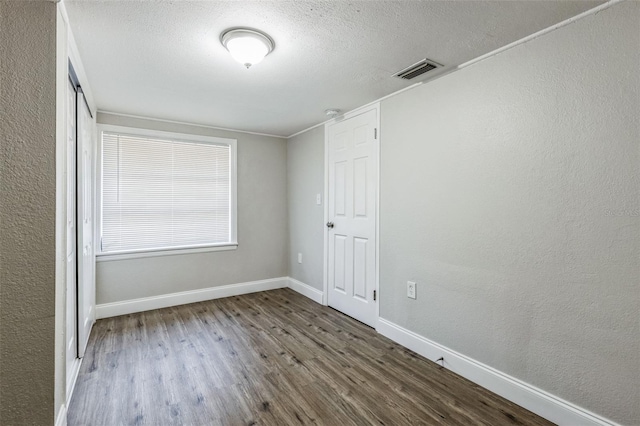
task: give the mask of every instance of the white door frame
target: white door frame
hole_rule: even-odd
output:
[[[380,120],[380,102],[376,102],[358,108],[326,122],[324,126],[324,217],[323,226],[324,230],[323,239],[324,243],[323,258],[323,287],[322,304],[328,307],[328,267],[329,233],[328,229],[325,225],[329,220],[329,204],[328,202],[329,190],[329,126],[342,121],[372,110],[376,110],[376,136],[374,146],[377,156],[377,165],[378,170],[376,183],[375,224],[376,241],[375,248],[375,274],[376,306],[375,328],[376,330],[380,316],[379,266],[379,217],[380,195],[380,143],[381,139]]]

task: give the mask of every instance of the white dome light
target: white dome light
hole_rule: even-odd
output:
[[[234,59],[248,68],[260,62],[274,49],[275,45],[272,39],[266,34],[256,30],[245,28],[233,28],[225,31],[221,35],[221,42],[230,53]]]

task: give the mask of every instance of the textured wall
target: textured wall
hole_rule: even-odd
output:
[[[382,102],[380,253],[381,316],[417,333],[583,407],[624,424],[640,424],[640,213],[640,73],[640,2],[624,2],[452,74]],[[417,301],[406,298],[406,280],[418,281]]]
[[[320,193],[324,197],[324,126],[320,126],[288,140],[287,145],[287,178],[288,200],[289,230],[289,276],[293,278],[323,291],[324,199],[321,206],[316,204],[316,194]],[[302,265],[297,262],[297,253],[302,253],[303,257]]]
[[[32,2],[1,1],[0,6],[0,110],[1,114],[0,187],[1,194],[0,213],[0,425],[54,424],[54,345],[55,255],[55,146],[56,94],[55,90],[56,66],[56,4],[48,1]]]
[[[97,303],[100,304],[244,282],[287,276],[287,240],[286,163],[287,147],[284,139],[223,131],[201,127],[138,119],[99,113],[98,123],[119,125],[157,130],[237,139],[238,171],[238,249],[233,251],[223,251],[100,262],[97,263]]]

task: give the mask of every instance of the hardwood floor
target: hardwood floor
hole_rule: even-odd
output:
[[[68,412],[68,425],[292,425],[305,424],[342,425],[428,425],[435,424],[458,425],[547,425],[551,423],[447,370],[378,334],[372,329],[332,309],[317,304],[289,289],[281,289],[100,320],[94,327]]]

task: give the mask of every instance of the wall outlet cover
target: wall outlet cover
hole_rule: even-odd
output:
[[[407,297],[412,299],[416,299],[416,282],[408,281],[407,284]]]

